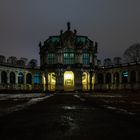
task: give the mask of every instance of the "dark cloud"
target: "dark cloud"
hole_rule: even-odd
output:
[[[90,39],[99,41],[99,58],[103,59],[104,57],[108,57],[121,56],[125,49],[135,42],[140,42],[140,27],[139,29],[140,21],[139,15],[140,11],[140,7],[139,9],[140,1],[138,0],[11,0],[1,0],[0,3],[0,54],[8,56],[13,55],[19,57],[35,58],[39,59],[39,55],[38,42],[47,39],[49,35],[59,34],[60,29],[66,29],[66,22],[71,20],[72,28],[78,30],[78,34],[85,35],[89,36]]]

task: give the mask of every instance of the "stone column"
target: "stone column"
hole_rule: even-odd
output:
[[[7,71],[7,84],[10,84],[10,71]]]
[[[92,90],[92,79],[93,73],[94,72],[90,71],[90,93]]]
[[[95,72],[95,84],[98,84],[98,74],[99,73]]]
[[[57,53],[57,59],[56,57],[57,61],[56,59],[57,62],[55,63],[61,63],[61,54],[59,53]]]
[[[64,73],[62,72],[60,76],[60,90],[64,90]]]
[[[46,91],[46,77],[44,72],[40,72],[41,77],[40,80],[41,81],[40,84],[40,90],[45,91]]]
[[[136,82],[140,82],[139,79],[140,79],[139,75],[139,71],[136,71]]]
[[[1,69],[0,71],[0,85],[1,83]]]
[[[57,79],[56,83],[57,81],[56,86],[56,90],[59,90],[60,91],[64,89],[63,78],[63,73],[60,69],[57,74],[57,78],[56,81]]]
[[[46,91],[48,91],[48,72],[45,72],[46,82]]]
[[[90,51],[90,63],[94,63],[92,62],[93,58],[92,53]]]
[[[24,72],[24,84],[26,84],[26,74],[28,73]]]
[[[27,74],[25,70],[24,72],[24,79],[23,86],[23,90],[24,90],[28,89],[26,87],[26,74]]]
[[[82,72],[79,70],[78,70],[74,72],[74,89],[77,90],[81,91],[82,89]]]
[[[131,72],[129,70],[128,73],[128,83],[130,83],[131,82],[130,77]]]
[[[106,84],[106,73],[103,73],[103,84]]]
[[[15,71],[15,88],[18,90],[19,89],[18,84],[18,71]]]
[[[113,75],[114,77],[113,72],[111,72],[111,78],[110,89],[113,89],[114,88],[114,84],[113,77]]]
[[[114,82],[114,75],[111,71],[111,84],[115,83]]]
[[[62,50],[60,54],[60,59],[62,61],[60,61],[62,65],[64,62],[63,56],[63,52]]]
[[[122,84],[122,72],[123,71],[119,72],[119,83]]]
[[[75,54],[75,63],[79,63],[79,53],[77,51]]]
[[[16,80],[15,78],[15,83],[18,84],[18,72],[16,70],[15,74]]]
[[[118,89],[121,89],[122,87],[122,71],[120,71],[119,74],[119,84]]]
[[[83,62],[82,57],[82,53],[83,52],[79,53],[79,60],[80,64],[82,64],[82,60]]]

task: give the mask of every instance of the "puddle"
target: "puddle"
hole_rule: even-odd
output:
[[[62,108],[65,110],[73,110],[77,109],[76,106],[63,106]]]
[[[62,106],[62,109],[67,110],[95,110],[95,108],[93,107],[79,106]]]

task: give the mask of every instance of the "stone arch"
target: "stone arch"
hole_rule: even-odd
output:
[[[103,84],[104,82],[104,75],[101,73],[100,72],[97,76],[98,84]]]
[[[51,91],[55,91],[56,89],[56,73],[54,72],[49,72],[48,75],[48,90]]]
[[[14,72],[10,72],[10,84],[15,84],[16,82],[16,77]]]
[[[82,77],[82,87],[83,91],[87,91],[90,90],[90,76],[89,72],[83,72]]]
[[[115,72],[114,75],[113,80],[114,84],[118,84],[120,82],[119,77],[120,79],[119,72]]]
[[[29,72],[26,76],[26,84],[32,84],[32,74],[30,73]]]
[[[131,71],[130,74],[130,82],[136,82],[136,71]]]
[[[18,84],[24,84],[24,75],[21,71],[18,75]]]
[[[1,83],[3,84],[7,84],[7,72],[6,71],[2,71],[1,74]]]
[[[40,74],[39,72],[38,72],[37,71],[34,75],[34,85],[40,85],[41,81],[40,77],[41,79]]]
[[[106,73],[105,79],[105,83],[108,84],[112,83],[111,82],[111,73]]]
[[[75,86],[74,81],[74,72],[72,71],[65,71],[64,74],[64,91],[74,91],[74,84]]]

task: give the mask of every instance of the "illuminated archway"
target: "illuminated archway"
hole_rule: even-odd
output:
[[[54,73],[48,73],[48,90],[51,91],[55,91],[56,87],[56,74]]]
[[[94,90],[95,78],[95,74],[92,75],[91,84],[90,83],[90,73],[88,72],[83,72],[82,77],[82,90],[85,91],[89,91],[90,90],[90,86],[92,86],[91,89]]]
[[[90,74],[87,72],[83,72],[82,77],[82,87],[83,91],[89,91],[90,89]]]
[[[73,91],[74,89],[74,73],[71,71],[67,71],[65,72],[64,73],[64,91]]]

